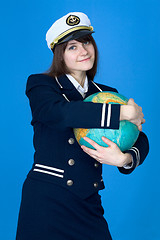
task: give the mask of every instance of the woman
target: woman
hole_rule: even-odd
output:
[[[36,74],[29,76],[27,83],[26,92],[29,99],[32,113],[32,123],[34,130],[34,144],[35,150],[33,166],[26,179],[23,186],[21,206],[20,209],[16,239],[19,240],[89,240],[112,240],[107,223],[103,216],[104,211],[101,205],[101,199],[98,191],[104,188],[102,176],[102,163],[114,165],[118,167],[121,172],[127,174],[132,172],[138,165],[142,164],[148,152],[148,141],[145,134],[141,132],[138,139],[133,148],[123,153],[120,150],[117,145],[105,138],[102,139],[110,146],[105,149],[86,137],[86,141],[90,142],[97,150],[92,150],[82,146],[82,149],[77,143],[73,133],[73,128],[104,128],[119,129],[119,120],[127,119],[136,124],[141,131],[144,121],[142,110],[131,98],[126,106],[96,103],[83,102],[84,98],[96,92],[103,91],[117,91],[116,89],[93,82],[97,67],[97,48],[94,40],[92,36],[93,29],[87,16],[82,13],[77,12],[68,14],[56,21],[47,32],[46,38],[48,46],[54,53],[53,63],[48,73],[42,74]],[[102,117],[104,121],[102,125]],[[106,122],[110,123],[108,126]]]

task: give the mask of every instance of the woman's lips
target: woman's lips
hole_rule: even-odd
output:
[[[91,59],[90,58],[90,57],[87,58],[82,60],[79,62],[83,62]]]

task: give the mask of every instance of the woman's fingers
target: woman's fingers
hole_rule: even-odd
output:
[[[87,137],[83,137],[83,139],[93,146],[97,151],[100,147],[100,145],[99,145],[94,141]]]
[[[131,98],[128,100],[128,104],[134,104],[135,103],[133,98]]]
[[[83,145],[81,147],[83,151],[90,155],[92,157],[96,159],[97,160],[98,160],[100,156],[99,155],[98,151],[94,150]]]
[[[141,132],[142,130],[142,126],[140,126],[144,123],[145,123],[144,115],[142,111],[142,107],[138,105],[134,102],[134,99],[130,98],[127,104],[130,107],[132,107],[128,109],[127,114],[129,113],[130,114],[125,116],[128,116],[127,119],[128,120],[137,125],[138,128]],[[123,112],[125,110],[124,108]],[[125,113],[126,115],[126,112]]]
[[[142,124],[146,122],[146,121],[143,117],[142,122]]]
[[[116,166],[123,166],[124,164],[124,153],[122,153],[118,146],[113,142],[107,138],[103,136],[102,139],[108,146],[109,147],[103,147],[99,145],[95,142],[89,138],[85,137],[84,136],[84,140],[85,140],[93,146],[96,150],[89,148],[83,145],[81,146],[82,150],[92,157],[93,158],[102,164],[106,164]]]
[[[88,154],[93,158],[100,162],[101,162],[101,155],[102,149],[103,147],[99,145],[94,141],[87,137],[84,137],[84,140],[91,144],[96,150],[89,148],[83,145],[81,146],[82,150]]]
[[[103,147],[98,144],[94,141],[87,137],[84,137],[84,140],[91,144],[96,150],[100,152],[101,151]],[[113,146],[116,144],[107,138],[103,136],[102,138],[103,142],[104,142],[109,146]]]
[[[142,125],[139,125],[138,128],[139,131],[142,131]]]
[[[108,146],[111,146],[115,143],[113,142],[107,138],[103,136],[102,139]]]

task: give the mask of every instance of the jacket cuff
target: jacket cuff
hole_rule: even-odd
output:
[[[132,160],[132,162],[128,164],[125,164],[123,167],[123,168],[128,169],[134,168],[133,167],[134,164],[133,157],[131,154]]]
[[[105,115],[104,126],[105,126],[110,129],[119,129],[120,117],[120,104],[108,104],[105,106],[109,108],[105,111]],[[103,106],[102,108],[102,115],[103,113]],[[101,126],[103,127],[102,124]]]
[[[126,174],[130,174],[140,163],[140,153],[138,149],[139,148],[133,147],[130,149],[125,151],[124,153],[130,153],[132,156],[133,161],[132,166],[132,168],[120,167],[118,168],[120,172]]]

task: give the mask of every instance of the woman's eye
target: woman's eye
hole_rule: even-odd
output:
[[[70,45],[69,50],[73,50],[77,47],[75,46],[71,46]]]
[[[91,42],[87,41],[83,43],[85,44],[83,45],[87,45]]]

